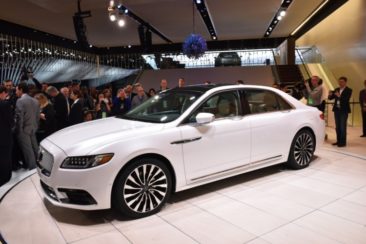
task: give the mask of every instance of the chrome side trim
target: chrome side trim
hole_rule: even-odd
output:
[[[176,141],[170,143],[172,144],[181,144],[193,142],[199,140],[203,138],[201,137],[197,137],[195,138],[187,139]]]
[[[210,174],[203,176],[191,179],[191,181],[205,180],[212,177],[217,176],[222,176],[229,175],[235,171],[239,170],[238,171],[250,168],[252,168],[256,167],[261,164],[265,164],[271,161],[273,161],[282,157],[282,155],[279,155],[271,157],[265,159],[256,161],[245,165],[239,166],[229,169]]]

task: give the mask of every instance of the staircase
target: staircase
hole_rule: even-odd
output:
[[[294,86],[296,84],[300,82],[302,82],[303,84],[304,78],[298,66],[299,65],[277,65],[276,67],[278,78],[277,82],[280,84],[283,84],[289,87],[290,88]]]

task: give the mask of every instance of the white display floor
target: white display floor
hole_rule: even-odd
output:
[[[176,194],[172,198],[170,202],[159,214],[139,220],[128,220],[118,217],[110,210],[86,212],[55,207],[44,200],[41,194],[38,175],[34,174],[19,184],[8,193],[0,204],[0,232],[8,243],[50,243],[54,244],[61,243],[150,243],[268,243],[366,243],[366,138],[360,138],[357,131],[350,131],[349,146],[340,150],[330,145],[334,137],[330,129],[329,140],[316,154],[317,157],[307,169],[296,171],[287,169],[282,166],[271,167]]]

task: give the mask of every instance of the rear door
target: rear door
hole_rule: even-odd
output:
[[[291,105],[286,102],[281,96],[272,91],[263,89],[247,89],[240,91],[245,98],[248,109],[250,113],[247,117],[250,122],[252,134],[251,141],[251,163],[263,163],[269,160],[287,160],[284,156],[288,153],[292,139],[292,134],[289,129],[293,112]]]

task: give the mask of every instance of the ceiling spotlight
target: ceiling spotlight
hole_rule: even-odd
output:
[[[272,29],[272,27],[269,27],[268,30],[271,31]]]
[[[215,40],[218,38],[215,36],[211,37]]]
[[[94,46],[90,44],[89,47],[92,48]]]
[[[117,18],[115,13],[110,13],[109,18],[111,19],[109,20],[113,22],[116,21]]]
[[[124,13],[127,14],[128,14],[129,10],[128,12],[128,9],[125,9]]]
[[[119,19],[118,24],[119,27],[121,27],[125,26],[125,20],[123,19]]]
[[[131,45],[128,45],[128,48],[131,48]]]
[[[274,24],[277,24],[278,20],[276,20],[275,19]]]
[[[282,16],[280,14],[278,17],[277,15],[277,20],[281,20],[282,18]]]
[[[196,0],[197,5],[198,4],[201,4],[201,0]]]
[[[283,9],[280,13],[280,16],[284,17],[286,15],[286,11],[284,10]]]

